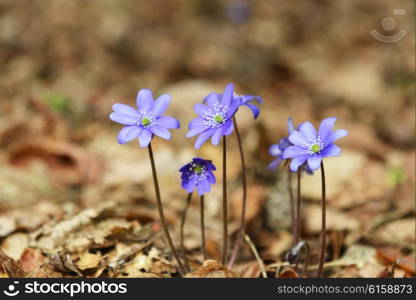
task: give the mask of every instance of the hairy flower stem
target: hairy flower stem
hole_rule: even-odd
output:
[[[180,245],[182,253],[182,254],[184,258],[185,265],[187,272],[190,272],[190,268],[188,259],[186,253],[186,249],[184,243],[184,230],[187,214],[191,201],[192,197],[192,193],[189,193],[187,197],[185,207],[181,216],[180,233]]]
[[[292,245],[295,246],[296,244],[296,225],[295,206],[294,197],[293,193],[292,184],[292,173],[289,168],[288,171],[288,189],[290,201],[291,216],[292,236]]]
[[[200,214],[201,238],[201,250],[204,262],[207,258],[206,246],[205,229],[204,210],[204,195],[201,195],[200,200],[201,198],[200,205]]]
[[[324,165],[322,160],[321,163],[321,170],[322,192],[322,197],[321,204],[322,210],[321,231],[321,245],[318,270],[317,277],[322,277],[323,273],[323,268],[325,259],[326,245],[326,193],[325,176]]]
[[[235,116],[233,116],[233,120],[239,149],[241,162],[242,172],[242,183],[243,187],[242,206],[241,217],[240,222],[240,226],[238,234],[229,263],[228,264],[228,268],[231,269],[234,263],[237,258],[243,239],[245,231],[245,221],[247,198],[247,179],[245,161],[243,149],[242,142],[237,123]]]
[[[301,224],[301,181],[301,172],[299,169],[297,172],[297,194],[296,213],[296,233],[294,245],[295,245],[299,242],[300,238]]]
[[[223,209],[222,207],[223,213],[223,240],[222,259],[221,261],[224,266],[226,263],[227,256],[228,238],[228,217],[227,190],[227,180],[226,159],[226,136],[223,136]]]
[[[164,231],[165,237],[178,264],[180,274],[182,275],[185,273],[184,270],[183,266],[180,260],[171,238],[169,232],[167,224],[165,220],[160,193],[156,170],[151,143],[148,146],[149,156],[151,164],[152,170],[153,179],[159,214],[162,226]]]

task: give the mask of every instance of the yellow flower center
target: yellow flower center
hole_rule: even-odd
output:
[[[316,144],[315,144],[311,146],[311,150],[313,153],[317,153],[320,152],[321,148],[320,145]]]
[[[218,114],[219,115],[215,115],[214,118],[215,122],[220,123],[222,123],[224,120],[222,116]]]
[[[146,126],[150,125],[151,122],[150,121],[148,118],[144,118],[141,120],[141,124],[144,126]]]
[[[193,171],[198,174],[201,174],[203,170],[204,169],[200,166],[198,165],[194,167]]]

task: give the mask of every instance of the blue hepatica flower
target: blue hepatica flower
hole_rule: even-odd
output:
[[[293,131],[289,136],[289,140],[293,145],[284,149],[282,156],[283,159],[291,158],[290,169],[294,172],[298,170],[298,168],[306,162],[309,168],[313,171],[318,170],[320,167],[321,162],[324,157],[339,156],[341,152],[340,148],[333,143],[340,138],[348,135],[347,131],[342,129],[334,131],[333,128],[336,118],[331,117],[323,120],[320,125],[318,132],[317,133],[313,125],[309,122],[302,123],[297,130]]]
[[[211,184],[215,184],[216,179],[212,171],[217,170],[213,164],[210,160],[206,160],[199,158],[193,158],[193,160],[179,169],[179,172],[181,172],[182,186],[188,193],[192,193],[196,189],[199,195],[209,192],[211,188]]]
[[[137,109],[127,105],[118,103],[113,105],[113,111],[109,116],[111,120],[121,124],[126,125],[120,132],[118,136],[118,142],[122,144],[126,143],[136,138],[138,138],[141,147],[147,147],[151,141],[154,135],[156,135],[167,140],[171,139],[171,134],[167,129],[176,129],[180,126],[179,121],[172,117],[168,116],[162,116],[170,103],[171,97],[166,94],[162,95],[154,102],[151,90],[147,89],[142,89],[138,92],[137,99]]]
[[[263,102],[262,98],[260,96],[250,95],[239,95],[235,93],[233,93],[233,101],[235,101],[238,103],[238,107],[242,106],[246,106],[252,110],[253,116],[255,119],[259,116],[260,112],[259,108],[252,102],[257,102],[258,104],[262,104]],[[223,94],[215,94],[221,99],[222,95]],[[204,99],[204,103],[206,103],[209,96]]]
[[[205,104],[195,104],[194,109],[198,116],[189,123],[189,130],[186,135],[188,138],[199,135],[195,143],[195,148],[199,149],[206,140],[211,137],[212,145],[218,145],[222,136],[230,135],[233,131],[234,127],[232,118],[236,111],[239,105],[239,101],[235,101],[233,97],[234,87],[231,83],[226,86],[223,94],[219,96],[218,94],[212,93],[207,96],[205,100]]]

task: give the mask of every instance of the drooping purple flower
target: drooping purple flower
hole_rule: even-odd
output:
[[[287,137],[280,139],[279,143],[271,145],[269,149],[269,154],[276,157],[269,165],[268,167],[273,170],[274,170],[285,160],[282,158],[283,150],[292,145],[289,141]]]
[[[209,192],[212,184],[215,184],[216,180],[215,176],[212,171],[216,170],[216,168],[210,160],[206,160],[199,158],[193,158],[191,162],[185,165],[178,170],[181,172],[182,188],[186,190],[188,193],[192,193],[196,189],[199,195]]]
[[[288,147],[292,145],[288,138],[286,137],[280,139],[279,143],[271,145],[269,149],[269,154],[276,157],[276,159],[271,162],[268,167],[271,169],[275,170],[281,163],[284,160],[282,156],[284,150]],[[289,135],[295,131],[295,128],[293,122],[293,120],[290,116],[288,119],[288,135]]]
[[[341,152],[340,148],[333,143],[340,138],[348,135],[347,131],[342,129],[333,131],[333,127],[336,120],[335,116],[323,120],[320,125],[318,132],[315,129],[313,125],[309,122],[305,122],[300,125],[297,130],[290,134],[288,139],[294,145],[288,147],[283,151],[282,158],[285,159],[291,158],[290,168],[292,172],[296,172],[300,166],[306,162],[309,167],[312,171],[319,170],[321,162],[324,157],[339,156]]]
[[[171,139],[171,134],[168,129],[177,129],[180,125],[178,120],[170,116],[162,116],[169,105],[171,98],[169,95],[165,94],[162,95],[154,102],[151,90],[147,89],[141,89],[138,93],[136,101],[138,109],[132,107],[127,105],[118,103],[113,105],[114,112],[110,114],[109,118],[114,121],[121,124],[126,125],[120,132],[118,136],[118,142],[122,144],[126,143],[136,138],[138,138],[141,147],[147,147],[151,141],[154,135],[156,135],[167,140]]]
[[[198,116],[190,122],[188,126],[189,130],[186,135],[188,138],[199,135],[195,143],[195,148],[199,149],[206,140],[211,137],[212,145],[218,145],[222,136],[230,135],[233,131],[234,127],[232,118],[236,111],[239,105],[239,102],[234,100],[233,96],[234,88],[233,84],[229,83],[226,87],[223,94],[219,96],[215,93],[208,94],[204,102],[207,104],[195,104],[194,109]]]
[[[268,167],[270,169],[274,170],[285,160],[282,155],[283,155],[284,150],[290,146],[294,145],[289,141],[288,137],[285,137],[280,140],[278,144],[274,144],[270,146],[269,150],[269,154],[276,157],[276,159],[271,162]],[[287,122],[288,128],[288,136],[289,136],[296,130],[295,127],[292,117],[289,117]],[[301,166],[303,172],[304,171],[309,174],[313,174],[313,172],[310,168],[306,162]]]
[[[250,95],[236,95],[235,93],[234,97],[236,98],[240,98],[241,99],[240,106],[246,106],[251,109],[252,112],[255,119],[259,116],[260,112],[259,108],[253,104],[253,102],[257,102],[258,104],[262,104],[263,102],[262,98],[260,96]]]

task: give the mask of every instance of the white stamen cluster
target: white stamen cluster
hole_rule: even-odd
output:
[[[317,155],[318,154],[324,149],[325,145],[325,143],[321,141],[320,137],[318,136],[317,138],[313,140],[311,138],[308,143],[304,145],[305,150],[305,154],[313,155]]]
[[[141,111],[139,114],[139,118],[136,119],[136,125],[141,126],[144,128],[148,128],[152,126],[156,125],[156,115],[152,112],[145,112]]]
[[[196,178],[196,183],[198,183],[207,179],[207,177],[206,166],[195,164],[197,163],[191,163],[193,164],[189,167],[189,171],[193,173],[192,174],[189,178],[190,179]]]
[[[204,123],[205,127],[210,128],[216,128],[224,124],[227,119],[228,107],[221,104],[215,104],[213,108],[209,109],[206,113],[203,114],[202,118],[204,119]]]

